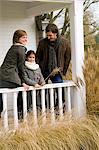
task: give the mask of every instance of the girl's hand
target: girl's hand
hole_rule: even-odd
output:
[[[40,88],[42,86],[38,84],[35,84],[34,87],[36,88]]]
[[[43,86],[47,83],[44,82],[40,85]]]
[[[29,85],[28,85],[24,83],[22,84],[25,90],[25,91],[29,90]]]

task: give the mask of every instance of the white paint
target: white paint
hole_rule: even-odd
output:
[[[50,105],[51,117],[51,123],[52,125],[55,124],[55,119],[54,106],[54,91],[52,87],[50,90]]]
[[[4,125],[4,128],[7,129],[8,129],[8,117],[7,104],[7,93],[3,93],[2,98],[3,96],[3,115],[4,123],[3,121]]]
[[[17,128],[18,128],[18,113],[16,105],[17,107],[17,97],[18,93],[16,92],[14,93],[13,94],[13,106],[14,112],[13,110],[14,118],[14,127]]]
[[[10,47],[12,43],[12,41],[13,33],[18,29],[22,29],[26,31],[28,35],[28,41],[27,48],[28,50],[30,49],[34,49],[32,50],[36,51],[36,40],[35,36],[36,38],[35,31],[35,23],[33,15],[32,17],[28,17],[26,13],[26,5],[21,3],[22,4],[15,2],[17,3],[6,2],[6,5],[5,2],[3,2],[0,6],[2,6],[1,10],[0,21],[0,66],[4,58],[6,53]]]
[[[60,118],[58,119],[62,120],[63,118],[63,110],[62,97],[62,88],[60,86],[58,89],[58,93],[59,105],[59,110]]]
[[[84,49],[83,32],[83,1],[81,0],[77,0],[75,1],[71,4],[70,11],[70,21],[71,41],[72,57],[72,78],[74,82],[80,85],[80,87],[75,88],[74,93],[74,101],[75,109],[76,113],[75,116],[81,116],[85,114],[86,107],[84,106],[86,105],[85,100],[85,85],[83,73],[84,61]]]
[[[37,126],[37,115],[36,102],[36,90],[33,90],[32,93],[32,103],[33,113],[34,125],[35,126]]]

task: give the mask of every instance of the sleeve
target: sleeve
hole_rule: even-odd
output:
[[[35,86],[34,85],[38,83],[33,80],[29,78],[28,74],[29,73],[25,71],[25,83],[31,86]]]
[[[71,49],[70,44],[67,40],[66,42],[66,45],[64,57],[64,62],[63,75],[65,75],[68,69],[70,63],[71,57]]]
[[[44,77],[43,76],[41,72],[41,69],[39,67],[40,79],[40,84],[45,83]]]
[[[21,80],[22,84],[23,83],[25,82],[24,78],[25,80],[25,48],[21,46],[20,47],[18,50],[18,59],[17,63],[19,76]]]

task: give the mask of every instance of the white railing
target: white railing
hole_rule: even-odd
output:
[[[48,106],[50,111],[51,117],[51,123],[54,124],[55,122],[55,112],[54,103],[56,96],[58,99],[58,106],[59,118],[62,119],[63,119],[64,115],[64,112],[70,112],[72,108],[73,88],[74,90],[75,86],[75,85],[73,81],[65,81],[64,83],[48,84],[45,85],[40,88],[38,88],[30,87],[29,90],[31,90],[32,94],[32,109],[34,122],[35,126],[38,124],[37,105],[36,107],[36,93],[39,89],[41,91],[41,95],[40,99],[42,108],[41,107],[42,120],[42,124],[46,125],[46,117],[48,108]],[[17,103],[17,96],[19,91],[22,91],[23,99],[23,120],[27,120],[27,92],[26,90],[25,92],[23,87],[20,87],[15,89],[11,89],[3,88],[5,89],[0,89],[0,93],[2,93],[3,101],[3,111],[1,116],[1,120],[3,120],[3,124],[2,126],[6,129],[10,128],[9,127],[8,106],[7,102],[8,98],[8,94],[11,93],[12,93],[13,98],[12,103],[13,101],[12,107],[13,105],[13,124],[15,128],[18,128],[18,124],[19,124],[18,120]],[[63,103],[62,98],[63,100],[62,94],[62,90],[64,90],[64,98],[65,108],[63,111]],[[55,96],[55,91],[57,90],[58,95]],[[46,107],[45,101],[47,101],[48,103]],[[49,103],[48,101],[50,101],[50,105],[49,107]],[[46,95],[46,91],[47,89],[47,93]]]

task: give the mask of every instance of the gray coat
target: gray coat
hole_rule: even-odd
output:
[[[10,49],[8,51],[3,62],[3,63],[0,68],[0,80],[2,80],[12,82],[17,84],[19,85],[23,84],[21,83],[24,82],[25,72],[24,68],[25,64],[24,66],[25,58],[25,52],[26,48],[24,46],[20,45],[12,45]]]
[[[40,84],[45,83],[43,76],[41,72],[41,70],[38,66],[38,68],[34,70],[35,69],[31,69],[26,66],[25,73],[25,81],[28,85],[32,86],[36,84]]]

